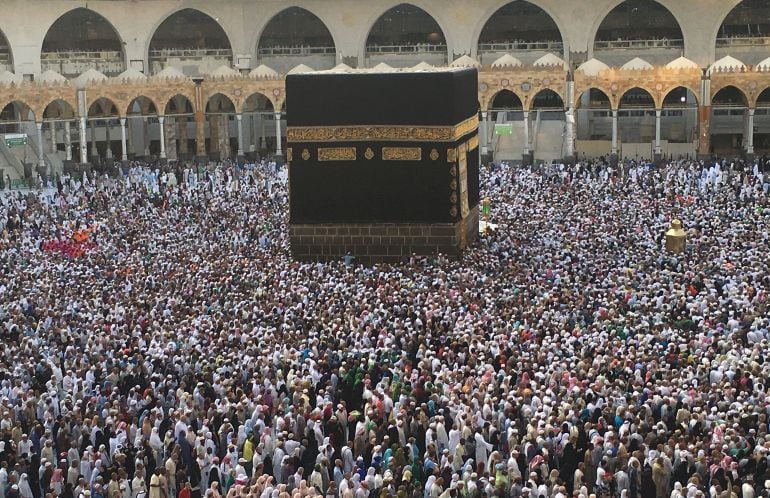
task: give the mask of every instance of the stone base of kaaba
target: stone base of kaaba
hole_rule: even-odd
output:
[[[453,223],[365,223],[291,224],[289,230],[292,257],[300,261],[327,261],[340,260],[349,253],[354,259],[355,263],[369,264],[380,263],[396,263],[407,259],[413,254],[424,256],[436,255],[440,253],[452,257],[459,257],[464,249],[473,244],[478,239],[479,225],[478,207],[474,207],[464,220]]]

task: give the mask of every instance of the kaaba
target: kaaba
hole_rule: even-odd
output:
[[[457,256],[478,237],[479,178],[477,73],[475,69],[438,69],[431,71],[395,70],[391,72],[354,71],[346,72],[325,71],[288,75],[286,81],[287,125],[287,161],[289,166],[290,238],[292,256],[299,260],[335,260],[349,254],[362,263],[397,262],[413,254],[422,255],[442,254]]]

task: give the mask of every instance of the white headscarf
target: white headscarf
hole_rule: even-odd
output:
[[[31,488],[28,481],[28,475],[25,473],[20,476],[19,487],[19,493],[22,498],[34,498]]]

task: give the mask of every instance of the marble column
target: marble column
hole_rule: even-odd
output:
[[[128,159],[127,139],[126,134],[126,118],[120,118],[121,133],[122,161],[127,161]]]

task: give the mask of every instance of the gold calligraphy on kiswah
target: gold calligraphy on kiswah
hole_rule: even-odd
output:
[[[330,148],[318,148],[318,161],[355,161],[357,156],[355,147],[334,147]]]
[[[383,147],[382,152],[382,160],[403,161],[421,161],[421,147]]]
[[[478,128],[478,117],[475,115],[454,126],[388,126],[372,125],[348,126],[288,127],[287,132],[287,138],[289,142],[319,142],[342,141],[418,141],[449,142],[457,140]]]

